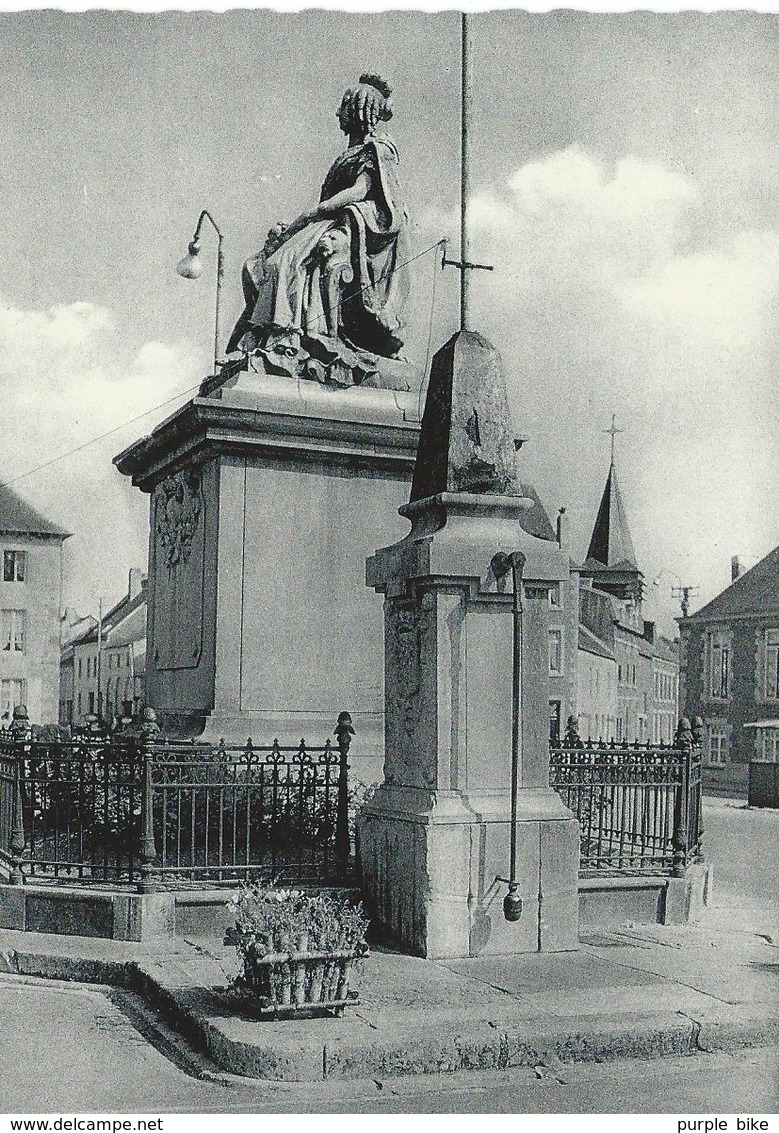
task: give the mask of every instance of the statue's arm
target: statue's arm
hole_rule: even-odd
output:
[[[316,208],[303,214],[290,226],[298,230],[307,224],[327,217],[350,205],[367,200],[371,193],[372,187],[372,179],[368,171],[362,171],[355,180],[353,184],[324,201],[320,201]]]
[[[370,174],[363,170],[352,185],[326,200],[320,202],[314,213],[318,216],[327,216],[349,205],[358,203],[367,200],[371,193],[372,181]]]

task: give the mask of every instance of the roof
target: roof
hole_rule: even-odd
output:
[[[628,526],[624,505],[618,484],[614,463],[612,461],[598,512],[584,565],[592,569],[605,568],[629,571],[638,571],[637,561]]]
[[[7,486],[0,486],[0,534],[33,535],[62,539],[70,537],[71,533],[41,515],[19,495]]]
[[[680,658],[679,644],[670,640],[663,636],[656,636],[652,644],[652,650],[655,658],[678,665]]]
[[[108,635],[118,626],[123,623],[137,610],[146,605],[147,596],[145,587],[131,598],[126,595],[110,610],[105,614],[102,620],[102,634],[104,638]],[[98,628],[97,624],[72,642],[74,646],[97,642]],[[125,642],[113,642],[109,644],[124,644]]]
[[[556,541],[556,534],[545,508],[532,484],[521,484],[521,496],[533,499],[533,506],[521,512],[519,520],[521,527],[526,533],[548,541]]]
[[[578,648],[586,652],[611,660],[615,660],[614,653],[598,637],[585,627],[580,624],[578,638]]]
[[[702,621],[714,620],[719,621],[748,616],[766,615],[770,612],[779,613],[779,546],[733,582],[706,605],[685,619],[680,619],[680,625]]]

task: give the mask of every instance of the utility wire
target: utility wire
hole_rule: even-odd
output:
[[[0,483],[0,490],[11,486],[79,452],[172,403],[180,398],[201,388],[202,381],[175,394],[166,400],[148,409],[134,417],[124,421],[101,434],[88,440],[9,480]],[[443,243],[440,239],[432,245],[403,262],[399,267],[403,268],[431,252]],[[343,301],[354,298],[371,285],[367,284],[362,288],[344,297]]]
[[[10,486],[68,457],[77,453],[151,414],[184,396],[199,389],[202,383],[198,381],[198,384],[183,390],[161,403],[148,409],[140,414],[117,425],[103,433],[86,441],[81,444],[58,455],[10,480],[0,483],[0,490]]]

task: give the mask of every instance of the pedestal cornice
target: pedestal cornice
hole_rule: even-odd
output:
[[[480,591],[493,593],[500,587],[492,569],[493,558],[500,552],[522,551],[526,557],[525,577],[528,581],[547,582],[564,580],[569,577],[568,557],[556,544],[528,534],[521,528],[521,515],[532,503],[529,498],[465,493],[442,493],[404,506],[398,512],[412,522],[412,529],[404,539],[393,545],[376,551],[366,564],[366,583],[390,597],[402,594],[410,583],[437,580],[443,583],[459,580],[476,580]]]
[[[156,427],[151,434],[137,441],[113,459],[117,469],[142,490],[150,493],[157,481],[183,463],[226,452],[254,455],[270,462],[294,460],[371,470],[411,480],[420,429],[415,395],[377,389],[335,389],[297,380],[266,378],[251,390],[223,390],[220,397],[195,397]]]

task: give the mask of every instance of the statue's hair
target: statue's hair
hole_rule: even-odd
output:
[[[379,121],[389,121],[392,116],[391,96],[392,90],[388,83],[378,76],[366,73],[361,75],[359,86],[345,91],[342,101],[342,107],[347,107],[352,120],[361,126],[366,135],[373,134]]]
[[[360,84],[364,84],[373,86],[383,95],[385,99],[390,99],[392,93],[392,89],[390,85],[378,75],[370,73],[365,73],[361,75],[359,80]]]

